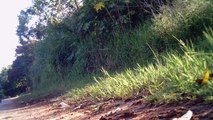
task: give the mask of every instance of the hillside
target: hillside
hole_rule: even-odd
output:
[[[195,113],[192,119],[212,119],[213,81],[212,82],[213,72],[213,2],[210,0],[184,0],[180,1],[176,0],[145,1],[137,0],[120,1],[112,0],[102,0],[98,1],[86,0],[82,2],[65,0],[65,1],[56,0],[49,2],[45,0],[43,1],[34,1],[33,6],[20,13],[19,18],[19,25],[17,29],[17,35],[19,36],[21,45],[17,47],[16,53],[17,57],[12,66],[2,71],[0,81],[3,85],[3,92],[5,96],[10,96],[21,95],[20,101],[24,102],[34,103],[44,100],[48,101],[53,97],[60,96],[62,100],[66,100],[67,104],[71,105],[71,109],[80,106],[77,112],[86,112],[86,117],[93,119],[97,115],[103,119],[120,119],[124,118],[139,119],[169,119],[180,116],[190,109]],[[30,21],[35,15],[37,19],[33,26],[29,26]],[[108,115],[107,111],[112,111]],[[50,101],[46,104],[52,104]]]

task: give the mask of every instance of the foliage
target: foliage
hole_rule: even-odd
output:
[[[8,80],[9,82],[12,86],[11,91],[8,91],[6,94],[6,95],[11,96],[13,96],[20,93],[25,92],[27,86],[30,86],[30,81],[28,77],[29,69],[27,68],[31,62],[32,61],[28,61],[31,60],[22,56],[18,56],[20,57],[17,57],[15,61],[14,61],[12,66],[11,69],[8,70]]]
[[[213,8],[212,10],[213,5],[211,1],[207,0],[184,0],[178,1],[180,0],[175,0],[172,5],[173,6],[169,6],[165,5],[161,7],[160,13],[155,15],[153,21],[153,27],[154,33],[157,37],[158,41],[156,44],[159,44],[156,46],[167,47],[172,46],[172,47],[176,45],[173,45],[175,41],[174,36],[177,38],[185,40],[193,39],[195,44],[197,42],[195,38],[201,35],[203,29],[204,31],[205,27],[213,26]]]
[[[124,0],[85,0],[81,3],[74,0],[34,0],[34,5],[19,15],[20,24],[18,27],[17,34],[20,38],[21,46],[19,51],[24,50],[17,58],[21,61],[33,60],[20,67],[21,73],[25,73],[28,82],[30,81],[33,85],[33,94],[37,97],[44,91],[43,95],[52,94],[65,91],[72,88],[71,97],[79,99],[91,97],[100,100],[111,98],[121,98],[125,99],[143,92],[153,95],[146,99],[167,101],[174,100],[179,100],[188,98],[192,99],[198,96],[213,97],[209,93],[211,89],[211,81],[208,85],[210,88],[206,90],[200,89],[194,80],[201,75],[206,68],[213,69],[209,65],[212,59],[212,54],[207,52],[212,51],[212,46],[207,41],[211,42],[211,29],[206,30],[205,34],[207,39],[203,38],[202,32],[206,26],[212,26],[212,2],[209,0],[185,0],[181,1],[175,0]],[[92,82],[90,76],[95,76],[97,72],[101,71],[100,67],[111,71],[120,70],[121,72],[112,75],[104,71],[105,76],[95,78],[96,84],[86,85]],[[37,16],[38,20],[33,26],[29,27],[29,21],[33,16]],[[190,41],[197,47],[193,48],[184,46]],[[184,40],[185,44],[181,42],[177,42],[177,38]],[[32,38],[36,40],[35,44],[31,44]],[[29,45],[33,45],[32,49],[27,50]],[[204,51],[202,45],[208,46]],[[75,89],[75,87],[85,87],[82,89]],[[127,70],[122,72],[124,68],[130,68]],[[91,73],[88,78],[87,73]],[[182,46],[176,45],[181,43]]]
[[[0,85],[4,84],[3,83],[7,81],[8,76],[7,75],[8,69],[10,69],[10,67],[6,68],[3,68],[0,73]]]
[[[65,0],[63,1],[55,0],[57,1],[45,1],[35,0],[34,5],[27,10],[22,16],[32,17],[34,15],[39,15],[39,24],[35,24],[36,27],[30,28],[34,30],[26,30],[22,33],[28,33],[27,40],[31,37],[29,31],[33,31],[33,34],[36,38],[41,40],[38,44],[34,50],[35,56],[35,60],[31,69],[31,78],[34,84],[39,83],[40,80],[44,80],[42,76],[47,76],[46,71],[47,69],[55,73],[63,78],[68,72],[72,71],[76,71],[76,74],[92,73],[99,70],[102,66],[109,66],[109,68],[113,68],[108,61],[112,61],[108,54],[110,53],[109,49],[111,45],[114,41],[110,41],[111,37],[115,32],[120,30],[125,31],[126,28],[133,28],[138,24],[150,18],[151,15],[159,9],[159,6],[167,1],[150,1],[140,2],[139,0],[135,1],[99,1],[101,4],[99,5],[97,1],[93,1],[89,0],[83,1],[82,5],[77,5],[75,1],[71,3]],[[94,8],[97,4],[101,7],[97,12]],[[27,20],[26,22],[20,22],[20,27],[23,24],[27,24]],[[72,9],[72,5],[77,6]],[[43,27],[38,27],[38,25],[43,25]],[[117,51],[115,57],[119,54]],[[61,8],[66,7],[66,10]],[[37,33],[42,36],[41,38]],[[119,58],[120,60],[123,58]]]
[[[147,22],[142,25],[139,26],[139,27],[129,31],[117,33],[111,41],[110,39],[110,49],[108,55],[109,55],[106,62],[107,67],[103,67],[110,70],[121,67],[135,67],[136,64],[147,65],[145,64],[151,61],[152,61],[153,54],[150,49],[148,45],[153,39],[154,37],[153,31],[151,29],[151,23],[149,22]]]
[[[103,9],[101,8],[105,8],[105,6],[103,2],[100,2],[94,5],[94,10],[95,8],[96,12],[100,12],[98,11]]]
[[[20,99],[28,102],[33,99],[34,100],[38,100],[47,97],[56,97],[57,95],[61,95],[66,93],[71,89],[83,88],[84,87],[92,82],[91,80],[91,76],[89,75],[79,75],[71,73],[70,73],[66,76],[62,77],[64,78],[62,80],[61,77],[56,74],[58,73],[52,74],[55,72],[53,71],[46,71],[46,70],[42,72],[48,72],[45,77],[43,75],[41,79],[44,79],[38,83],[40,84],[36,83],[33,90],[30,94],[22,94],[20,98]],[[51,80],[50,78],[51,75]]]
[[[7,78],[8,77],[7,74],[9,67],[7,68],[3,68],[0,73],[0,102],[1,100],[4,96],[5,90],[6,92],[9,88],[6,87],[7,83],[8,85]]]
[[[1,100],[4,98],[4,94],[2,89],[0,89],[0,102],[1,104]]]
[[[148,2],[146,0],[142,2],[139,0],[121,1],[123,0],[107,0],[99,1],[87,0],[85,1],[84,1],[83,5],[76,17],[77,22],[77,26],[76,30],[82,35],[88,35],[96,40],[97,39],[102,39],[101,43],[104,43],[103,39],[107,37],[112,33],[114,33],[117,31],[123,31],[127,28],[129,28],[134,27],[148,19],[152,16],[152,14],[157,12],[159,8],[162,4],[167,3],[166,1],[156,1],[152,0]]]
[[[198,85],[195,80],[200,77],[202,77],[205,70],[207,67],[211,72],[213,69],[211,64],[213,56],[212,51],[207,52],[199,51],[194,51],[194,47],[188,47],[180,40],[180,44],[184,53],[184,55],[178,53],[174,51],[160,57],[160,59],[156,59],[158,62],[155,64],[150,64],[146,67],[141,67],[139,64],[138,67],[134,69],[130,69],[123,72],[112,75],[105,71],[104,72],[106,76],[99,78],[95,78],[96,83],[85,87],[82,89],[77,89],[70,91],[69,96],[73,99],[84,99],[91,98],[99,100],[103,100],[111,98],[118,98],[127,99],[135,95],[139,95],[140,92],[145,93],[150,96],[143,96],[150,100],[169,102],[185,99],[194,99],[201,96],[206,99],[211,98],[213,94],[211,93],[212,89],[212,80],[207,85],[203,86]]]
[[[4,68],[1,72],[0,77],[0,85],[2,86],[3,92],[5,96],[14,96],[23,92],[25,92],[26,88],[26,87],[31,86],[31,83],[28,77],[29,71],[28,72],[29,68],[27,67],[29,67],[32,61],[28,58],[23,56],[18,56],[15,61],[14,61],[12,66],[8,68]]]
[[[5,74],[4,75],[4,76],[5,77],[0,79],[4,79],[3,87],[4,91],[4,94],[7,96],[14,96],[23,92],[25,92],[27,87],[31,87],[31,81],[29,77],[29,74],[30,68],[34,58],[33,52],[34,46],[36,43],[36,41],[32,39],[37,37],[34,37],[34,33],[38,35],[38,33],[34,28],[30,29],[32,28],[29,29],[27,25],[29,23],[30,17],[25,11],[21,11],[20,15],[19,16],[19,25],[17,29],[17,35],[19,36],[19,40],[20,44],[21,45],[17,46],[16,53],[16,58],[10,68],[8,69],[3,70],[1,75]]]

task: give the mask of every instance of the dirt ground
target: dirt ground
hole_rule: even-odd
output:
[[[207,103],[202,100],[190,101],[183,101],[178,103],[172,104],[157,104],[147,103],[142,99],[136,98],[138,99],[124,100],[113,100],[113,99],[102,102],[88,101],[82,101],[77,103],[75,102],[67,102],[60,99],[55,99],[44,100],[38,103],[28,104],[21,105],[16,103],[16,98],[10,98],[3,101],[0,105],[0,120],[171,120],[174,118],[181,116],[189,110],[193,112],[192,120],[213,120],[213,103]],[[70,105],[69,107],[65,108],[60,107],[62,101]]]

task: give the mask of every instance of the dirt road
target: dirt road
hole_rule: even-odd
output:
[[[16,101],[17,97],[14,98],[11,98],[2,100],[2,103],[0,103],[0,120],[72,120],[76,119],[76,120],[80,119],[85,116],[84,115],[80,113],[76,112],[70,112],[70,111],[66,109],[62,109],[58,107],[57,103],[44,101],[42,102],[31,105],[27,105],[23,106],[17,105]]]
[[[23,106],[17,105],[16,100],[18,98],[12,98],[1,101],[3,102],[0,105],[0,120],[122,120],[164,120],[170,120],[173,118],[181,116],[189,110],[193,110],[193,116],[192,120],[213,120],[213,103],[206,103],[201,100],[191,101],[183,101],[178,103],[172,104],[156,104],[144,102],[144,99],[134,99],[126,101],[127,100],[113,100],[113,99],[102,102],[92,101],[87,101],[68,103],[70,107],[66,109],[61,108],[60,104],[61,100],[56,101],[48,100],[37,103],[31,105],[27,105]]]
[[[0,104],[0,113],[3,111],[11,109],[15,107],[15,100],[18,98],[16,97],[12,98],[10,98],[2,100],[2,102]]]

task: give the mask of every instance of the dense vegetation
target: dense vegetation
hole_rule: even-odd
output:
[[[56,94],[70,90],[69,97],[77,99],[85,99],[89,97],[99,100],[114,98],[120,98],[125,99],[143,92],[150,96],[146,98],[150,100],[165,101],[185,99],[194,99],[200,96],[211,101],[213,94],[210,92],[213,88],[213,82],[209,82],[208,89],[204,89],[194,81],[201,77],[206,69],[213,71],[212,64],[211,66],[213,56],[212,52],[213,42],[213,5],[211,0],[157,0],[85,0],[81,2],[74,0],[33,0],[33,6],[21,12],[19,16],[19,25],[17,31],[20,41],[21,46],[18,46],[16,51],[17,57],[12,66],[7,71],[7,80],[0,79],[3,81],[7,81],[15,91],[11,94],[6,92],[9,89],[5,89],[5,95],[14,95],[25,91],[29,87],[33,89],[31,96],[40,97],[52,94]],[[36,21],[32,26],[30,21]]]

